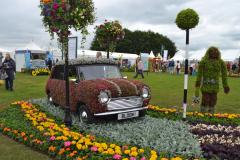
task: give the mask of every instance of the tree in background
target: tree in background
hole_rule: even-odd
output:
[[[187,118],[186,117],[187,101],[187,97],[188,79],[188,61],[189,43],[189,30],[196,27],[198,25],[199,21],[199,17],[197,13],[192,9],[185,9],[178,13],[177,17],[175,22],[179,28],[186,31],[186,49],[185,64],[185,68],[184,85],[184,90],[183,107],[183,119]]]
[[[155,33],[151,31],[131,31],[127,29],[124,29],[125,35],[124,39],[117,42],[115,50],[117,52],[138,54],[142,52],[150,53],[152,50],[156,56],[157,53],[163,53],[161,49],[163,45],[166,50],[168,50],[170,57],[174,56],[177,50],[175,44],[169,38],[158,33]],[[104,50],[104,48],[100,46],[99,42],[97,41],[98,37],[98,35],[96,34],[92,43],[90,49],[95,50]]]
[[[109,54],[110,50],[112,52],[115,50],[116,44],[119,41],[123,39],[125,34],[121,25],[119,22],[120,21],[109,21],[105,20],[104,24],[102,24],[98,26],[96,26],[96,36],[95,40],[99,45],[101,48],[101,50],[106,50],[107,52],[107,58],[109,58]]]

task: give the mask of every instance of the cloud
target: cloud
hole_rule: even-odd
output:
[[[114,20],[116,19],[120,21],[124,27],[134,30],[151,30],[167,36],[176,44],[177,48],[181,50],[184,49],[185,43],[185,32],[179,29],[175,24],[175,17],[180,10],[187,8],[192,8],[198,12],[200,17],[200,24],[190,32],[190,45],[192,51],[202,50],[214,44],[224,50],[231,50],[229,49],[239,50],[240,46],[240,18],[239,14],[240,2],[239,0],[203,0],[199,1],[193,0],[140,0],[113,0],[109,1],[105,0],[93,0],[95,4],[98,21],[94,25],[100,24],[106,19]],[[48,48],[50,41],[49,34],[45,30],[42,24],[38,0],[10,0],[6,1],[0,1],[1,10],[0,11],[0,19],[1,23],[0,28],[0,47],[14,50],[16,48],[26,45],[29,41],[33,40],[43,48]],[[94,36],[94,26],[89,26],[90,34],[87,39],[86,48],[88,48]],[[79,32],[74,32],[73,35],[81,36]],[[56,47],[56,40],[53,42]]]

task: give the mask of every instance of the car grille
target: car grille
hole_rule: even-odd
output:
[[[108,110],[108,111],[121,110],[134,108],[138,107],[142,107],[143,103],[143,99],[140,97],[125,97],[123,98],[114,98],[109,101],[107,106]]]

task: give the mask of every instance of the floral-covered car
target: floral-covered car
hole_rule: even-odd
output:
[[[78,59],[69,61],[70,93],[70,106],[71,112],[77,113],[79,116],[81,121],[92,121],[96,117],[105,116],[109,116],[113,115],[115,117],[119,120],[136,117],[143,116],[150,100],[150,90],[148,86],[138,81],[134,80],[128,80],[123,78],[115,61],[107,59]],[[57,104],[61,106],[65,106],[65,91],[64,68],[64,63],[63,61],[56,64],[56,65],[52,70],[52,72],[46,86],[46,93],[50,102]]]

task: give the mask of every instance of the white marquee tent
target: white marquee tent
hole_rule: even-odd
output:
[[[173,57],[169,60],[180,61],[184,61],[185,57],[184,58],[183,52],[179,52],[181,51],[177,52],[174,56],[175,57]]]
[[[135,63],[135,61],[138,56],[137,54],[121,53],[113,52],[111,53],[110,54],[110,58],[119,59],[117,58],[128,59],[131,63],[131,65]],[[89,57],[93,58],[96,57],[96,54],[98,51],[88,50],[78,50],[78,56],[79,58],[84,57]],[[103,51],[100,51],[102,54],[102,56],[106,58],[107,56],[107,52]]]

